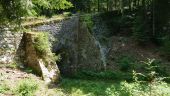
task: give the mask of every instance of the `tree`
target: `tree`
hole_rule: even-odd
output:
[[[21,21],[21,17],[22,17],[26,16],[31,15],[36,12],[39,12],[36,10],[46,9],[51,10],[55,9],[56,10],[63,9],[67,9],[71,7],[72,7],[72,6],[71,2],[70,2],[66,0],[0,0],[0,22],[4,24],[2,24],[0,25],[6,24],[13,22],[18,22],[16,23],[20,25]]]
[[[2,25],[3,24],[5,23],[6,25],[8,21],[9,24],[9,22],[14,21],[18,23],[19,24],[20,24],[21,18],[21,17],[27,15],[25,14],[29,13],[30,9],[32,8],[32,4],[30,0],[0,0],[0,19],[1,17],[0,21]]]

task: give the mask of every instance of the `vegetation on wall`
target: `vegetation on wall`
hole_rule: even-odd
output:
[[[48,39],[48,33],[42,32],[40,33],[38,33],[35,39],[34,46],[36,50],[37,54],[39,57],[40,58],[44,59],[45,63],[46,61],[48,65],[49,62],[54,62],[60,59],[60,57],[55,55],[56,54],[51,52],[51,47],[49,46],[51,46]]]

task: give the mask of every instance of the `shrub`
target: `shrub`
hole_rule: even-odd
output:
[[[26,80],[21,80],[23,81],[19,82],[19,84],[16,89],[17,90],[15,90],[17,95],[22,96],[34,96],[34,94],[38,88],[38,84],[34,81],[30,79],[24,79]]]
[[[134,67],[135,60],[134,57],[130,56],[121,56],[118,60],[118,65],[119,63],[118,67],[119,66],[121,71],[125,72],[129,71],[133,71],[132,70]]]
[[[142,62],[146,65],[145,67],[145,71],[147,72],[143,73],[135,73],[137,72],[133,71],[133,77],[135,81],[135,83],[140,84],[140,86],[146,85],[145,86],[145,92],[141,91],[144,95],[141,96],[169,96],[170,94],[170,89],[167,83],[163,81],[166,77],[159,77],[155,70],[158,66],[155,66],[154,63],[155,59],[147,59],[149,60]],[[140,77],[144,77],[144,79],[140,79]],[[162,90],[163,89],[165,90]]]
[[[170,86],[168,86],[168,84],[164,82],[154,84],[153,86],[152,84],[152,89],[149,88],[151,87],[145,84],[138,83],[134,82],[136,83],[121,82],[120,87],[117,91],[116,89],[116,92],[113,92],[119,94],[114,96],[169,96],[170,96]],[[113,96],[115,95],[111,95]],[[153,91],[150,91],[151,90]]]

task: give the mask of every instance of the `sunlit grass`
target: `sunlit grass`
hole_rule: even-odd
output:
[[[55,15],[50,18],[44,17],[46,16],[32,17],[27,17],[23,19],[22,26],[26,26],[37,25],[51,22],[58,21],[62,20],[69,17],[69,15],[67,14],[61,14],[59,15]]]
[[[170,96],[170,86],[166,83],[159,83],[153,86],[151,92],[149,86],[146,84],[142,84],[136,83],[134,82],[130,83],[123,81],[118,82],[110,81],[93,81],[87,80],[69,79],[63,79],[60,86],[56,90],[56,92],[61,92],[66,95],[67,94],[69,96],[150,96],[151,93],[152,95],[153,96]]]
[[[152,91],[150,91],[150,89],[148,85],[146,84],[141,84],[133,82],[129,83],[129,82],[122,81],[118,82],[112,81],[91,80],[73,79],[63,78],[61,82],[56,86],[51,88],[50,86],[49,89],[46,85],[46,88],[43,83],[44,82],[41,82],[29,79],[24,79],[17,83],[15,87],[5,86],[9,84],[6,83],[2,86],[0,86],[0,93],[11,94],[13,94],[17,96],[150,96],[151,93],[151,96],[170,96],[170,85],[164,82],[156,84],[152,87]],[[36,90],[36,94],[35,92]]]

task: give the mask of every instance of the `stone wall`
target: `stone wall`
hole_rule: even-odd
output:
[[[47,55],[46,53],[46,56],[45,53],[42,59],[41,55],[40,57],[35,47],[37,43],[34,42],[36,42],[36,38],[40,35],[37,35],[40,33],[31,32],[28,32],[24,33],[24,39],[22,39],[23,44],[24,46],[22,47],[24,52],[25,52],[24,59],[25,60],[24,64],[27,68],[28,67],[32,68],[35,73],[40,76],[42,76],[46,83],[57,83],[59,81],[60,77],[60,72],[56,63],[53,59],[48,57],[50,53],[51,54],[52,54],[50,48],[43,49],[45,50],[43,51],[48,50],[49,50]],[[49,61],[46,61],[43,59],[48,58]],[[44,42],[46,41],[41,41]]]
[[[50,41],[52,42],[53,50],[56,54],[60,54],[61,56],[61,60],[58,65],[61,72],[62,73],[66,75],[70,75],[73,74],[78,71],[85,70],[101,70],[103,67],[101,58],[100,49],[97,43],[96,42],[95,37],[89,32],[87,26],[86,28],[86,24],[81,23],[78,16],[72,17],[72,18],[68,20],[62,21],[59,23],[54,23],[46,25],[39,26],[33,29],[35,30],[47,32],[50,34]]]
[[[13,62],[14,60],[14,58],[16,54],[16,52],[19,46],[20,42],[22,38],[22,34],[23,36],[22,32],[13,32],[9,30],[11,29],[7,28],[4,28],[0,30],[0,64],[9,64]]]
[[[33,28],[33,30],[38,32],[39,31],[48,32],[50,37],[49,39],[52,45],[52,49],[56,54],[60,54],[61,56],[61,60],[58,64],[59,68],[61,71],[61,73],[67,74],[69,75],[78,71],[85,70],[102,70],[103,66],[103,63],[99,45],[94,36],[89,32],[87,26],[86,28],[86,24],[81,23],[78,16],[74,16],[70,18],[71,19],[61,21],[61,22],[37,26],[38,27]],[[4,37],[0,39],[1,43],[0,45],[1,47],[1,62],[4,61],[3,63],[11,63],[14,57],[14,55],[16,60],[21,62],[16,62],[18,63],[25,64],[29,63],[26,61],[30,58],[26,55],[32,56],[28,53],[31,52],[36,52],[33,50],[28,48],[27,49],[25,44],[29,41],[25,41],[26,37],[25,36],[23,37],[22,33],[13,33],[7,29],[2,31],[0,35],[2,37]],[[28,39],[26,40],[30,40],[32,39]]]

